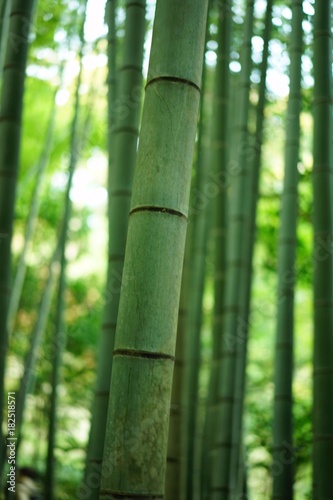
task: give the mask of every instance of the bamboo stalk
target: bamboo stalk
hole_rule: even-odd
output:
[[[201,335],[203,299],[205,280],[206,258],[209,224],[209,203],[200,210],[190,210],[191,246],[188,300],[188,312],[185,333],[185,379],[183,399],[185,408],[186,423],[184,431],[186,447],[185,454],[186,462],[185,467],[186,481],[186,498],[193,500],[195,493],[199,491],[198,485],[199,475],[195,469],[198,453],[198,405],[199,373],[201,362]],[[202,79],[202,91],[199,116],[197,154],[197,158],[193,188],[196,193],[203,190],[208,180],[208,174],[209,162],[207,150],[207,128],[204,124],[206,102],[207,81],[206,74],[207,70],[204,63]]]
[[[217,426],[215,450],[216,456],[213,471],[212,489],[214,493],[214,498],[228,499],[230,493],[229,482],[230,474],[233,415],[235,399],[236,349],[230,347],[230,339],[234,340],[237,333],[237,321],[240,308],[240,297],[239,292],[244,272],[243,249],[243,235],[248,223],[249,215],[246,211],[246,198],[249,194],[249,170],[247,166],[247,154],[249,141],[248,126],[250,79],[252,65],[251,50],[251,41],[253,33],[254,0],[247,0],[246,9],[243,44],[241,58],[241,72],[240,77],[239,100],[240,104],[235,141],[236,146],[238,174],[232,187],[233,191],[231,196],[230,211],[228,220],[226,276],[225,298],[223,316],[221,323],[222,338],[220,342],[217,401]]]
[[[135,174],[124,267],[123,286],[120,299],[111,382],[111,395],[102,473],[101,499],[118,498],[119,494],[129,497],[159,498],[164,496],[168,425],[182,267],[183,263],[193,150],[199,101],[207,9],[207,1],[197,0],[171,1],[159,0],[157,4],[137,163]]]
[[[332,246],[332,213],[332,183],[330,179],[332,175],[332,85],[331,26],[332,6],[330,1],[326,2],[315,0],[314,29],[314,101],[313,105],[314,127],[313,158],[313,189],[314,193],[313,206],[314,240],[314,337],[313,440],[313,498],[317,500],[330,497],[333,490],[333,476],[331,466],[331,458],[333,454],[333,356],[333,314],[332,307],[333,301],[332,278],[333,274],[332,251],[325,251],[323,247]]]
[[[0,260],[1,264],[0,269],[0,447],[4,447],[2,428],[4,409],[4,385],[5,363],[8,341],[8,333],[6,324],[10,292],[11,244],[13,225],[16,184],[19,165],[23,100],[25,73],[28,51],[28,32],[34,4],[34,0],[13,0],[12,5],[9,30],[11,37],[19,37],[20,43],[7,43],[5,61],[3,70],[0,115]],[[3,469],[3,454],[0,452],[0,477]]]
[[[202,465],[204,469],[202,483],[202,492],[203,498],[210,498],[210,489],[213,485],[212,471],[215,458],[212,450],[218,423],[216,419],[217,401],[217,385],[219,348],[221,341],[221,321],[223,310],[225,288],[226,240],[226,211],[228,183],[226,181],[228,153],[227,143],[229,118],[229,106],[230,72],[229,68],[232,19],[230,0],[224,0],[219,4],[217,64],[215,76],[214,89],[212,139],[212,158],[213,170],[217,181],[218,191],[215,202],[214,229],[213,233],[214,239],[214,298],[213,321],[213,356],[209,387],[209,393],[207,403],[206,427],[207,431],[204,448],[206,454],[202,459]]]
[[[241,305],[239,314],[237,336],[235,344],[236,354],[235,404],[233,420],[232,447],[230,481],[230,489],[233,494],[240,494],[243,488],[245,471],[246,466],[244,462],[245,456],[242,440],[242,430],[245,388],[245,380],[249,326],[252,277],[252,263],[256,231],[256,221],[260,174],[264,124],[264,113],[266,97],[266,80],[268,65],[269,43],[272,25],[272,16],[273,0],[267,0],[266,7],[263,38],[264,42],[260,70],[260,81],[258,93],[258,101],[256,113],[256,125],[253,152],[247,162],[247,167],[250,171],[250,191],[246,210],[249,214],[248,235],[244,238],[243,253],[246,265],[240,293],[241,297]]]

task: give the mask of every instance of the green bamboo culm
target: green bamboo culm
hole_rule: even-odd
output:
[[[285,172],[281,211],[281,222],[278,253],[278,288],[277,323],[275,357],[275,373],[274,377],[275,387],[273,424],[273,499],[293,499],[293,457],[290,452],[293,443],[292,406],[293,347],[294,329],[294,278],[293,271],[295,264],[298,199],[297,188],[299,175],[298,170],[300,131],[301,94],[301,63],[303,44],[303,36],[302,23],[303,19],[302,2],[298,0],[292,0],[292,29],[290,37],[290,89],[286,121],[285,166]]]
[[[81,144],[79,136],[79,120],[80,88],[82,79],[83,67],[84,41],[84,30],[86,6],[87,0],[82,3],[83,11],[83,19],[80,31],[80,37],[81,43],[79,55],[79,72],[77,80],[74,103],[74,111],[70,139],[70,154],[68,172],[68,178],[65,196],[65,203],[63,221],[59,237],[60,253],[59,259],[60,263],[60,271],[57,294],[54,328],[52,369],[51,376],[51,385],[52,389],[50,401],[49,414],[48,444],[47,453],[45,481],[45,496],[50,500],[55,499],[55,470],[56,466],[54,453],[56,440],[57,408],[58,401],[57,394],[60,377],[60,369],[62,361],[62,354],[65,347],[64,318],[64,294],[66,285],[65,281],[66,263],[66,258],[65,254],[66,248],[68,225],[70,219],[71,207],[70,192],[74,173],[81,149]]]
[[[188,304],[190,255],[192,236],[191,226],[189,226],[186,236],[185,252],[181,285],[180,301],[178,314],[177,331],[176,348],[172,387],[168,439],[166,478],[166,485],[165,496],[166,500],[173,500],[176,498],[183,498],[185,490],[184,456],[185,444],[185,421],[183,399],[183,390],[185,366],[185,333],[188,310]]]
[[[6,11],[6,9],[9,3],[7,0],[0,0],[0,33],[1,51],[3,46],[2,44],[4,39],[3,32],[3,25],[5,21]]]
[[[271,36],[273,0],[267,0],[264,23],[262,61],[260,65],[260,80],[258,92],[258,102],[256,110],[256,121],[253,148],[248,149],[249,154],[246,164],[249,174],[249,190],[246,200],[246,211],[249,215],[249,221],[247,225],[247,235],[244,239],[243,250],[244,272],[240,293],[240,304],[237,334],[235,339],[236,359],[235,394],[235,401],[233,417],[232,445],[231,456],[230,483],[231,496],[242,492],[245,478],[244,447],[242,440],[243,417],[248,336],[249,332],[250,309],[252,278],[252,264],[256,232],[256,223],[261,165],[261,160],[265,114],[266,92],[266,81],[268,65],[269,47],[269,41]]]
[[[229,485],[231,465],[231,451],[233,420],[233,415],[235,404],[236,351],[235,346],[237,341],[238,319],[241,305],[239,291],[244,276],[245,266],[243,260],[243,236],[249,222],[249,215],[246,211],[246,197],[249,195],[251,172],[247,167],[249,139],[248,126],[250,78],[252,65],[251,48],[251,41],[253,34],[254,0],[247,0],[246,7],[243,43],[241,57],[241,71],[239,85],[239,91],[240,110],[237,119],[235,144],[237,151],[236,170],[238,174],[233,183],[228,218],[225,295],[220,330],[218,361],[217,390],[217,423],[215,435],[214,456],[212,488],[212,498],[229,499]]]
[[[107,139],[108,162],[108,222],[109,226],[108,228],[109,244],[110,246],[111,224],[111,220],[110,216],[111,210],[111,197],[109,194],[111,192],[112,184],[112,173],[115,162],[115,134],[114,134],[116,118],[116,107],[115,105],[117,97],[117,50],[118,46],[117,39],[117,29],[116,20],[118,0],[107,0],[105,8],[105,22],[108,28],[107,37],[107,53],[108,65],[107,88],[107,118],[108,122]]]
[[[5,12],[7,3],[5,0],[0,0],[0,41],[1,43],[2,41],[3,31],[3,24],[5,16]],[[1,50],[2,48],[2,42],[1,45],[0,43]]]
[[[189,462],[186,458],[188,445],[188,431],[190,411],[187,400],[188,396],[187,386],[191,384],[186,364],[194,357],[186,353],[190,339],[191,330],[201,325],[201,312],[193,311],[190,319],[189,307],[193,307],[192,301],[200,290],[190,291],[190,286],[194,286],[193,277],[194,269],[192,254],[197,250],[197,257],[200,264],[197,276],[199,282],[202,270],[200,256],[206,251],[201,236],[195,241],[196,236],[200,236],[202,228],[206,228],[206,219],[202,222],[202,215],[207,216],[207,207],[205,200],[202,205],[201,192],[207,173],[204,168],[210,163],[203,158],[202,143],[203,115],[203,95],[201,95],[199,117],[196,170],[200,169],[191,187],[190,206],[190,223],[187,230],[186,237],[185,250],[177,328],[176,352],[173,376],[169,426],[165,499],[170,500],[177,498],[184,498],[187,493],[186,482],[190,480],[189,468]],[[204,92],[206,67],[204,63],[202,79],[202,92]],[[199,218],[200,222],[194,221]],[[186,334],[188,338],[185,343]]]
[[[333,197],[331,180],[332,172],[331,142],[332,138],[332,88],[331,27],[332,6],[330,1],[324,2],[320,0],[315,1],[314,27],[314,100],[313,106],[314,126],[313,162],[313,189],[314,193],[313,206],[314,240],[314,362],[313,441],[313,496],[315,500],[327,499],[332,496],[333,486],[332,462],[333,450],[333,327],[332,252],[332,207]]]
[[[8,310],[7,323],[7,327],[10,337],[13,331],[26,272],[26,258],[32,239],[37,218],[41,199],[40,195],[47,166],[48,166],[52,145],[56,114],[56,96],[60,87],[59,85],[54,94],[50,116],[43,148],[38,164],[36,172],[36,180],[31,199],[31,204],[25,231],[24,244],[20,256],[16,271],[15,277],[13,283]],[[62,67],[60,70],[60,79],[62,72]]]
[[[218,423],[216,419],[217,401],[217,369],[221,330],[221,323],[224,299],[226,247],[226,208],[228,181],[227,175],[227,145],[228,123],[230,72],[229,68],[230,56],[231,28],[232,21],[230,0],[223,0],[219,5],[218,15],[217,58],[214,87],[211,148],[212,152],[212,165],[215,184],[218,188],[214,206],[214,225],[213,229],[214,245],[214,299],[213,322],[213,343],[212,362],[207,403],[205,428],[202,461],[202,480],[201,491],[204,499],[209,498],[210,494],[212,463],[214,456],[212,449]]]
[[[143,50],[146,24],[145,18],[146,0],[133,3],[132,0],[127,0],[126,7],[125,35],[123,49],[122,64],[117,73],[119,88],[116,100],[114,86],[109,92],[109,129],[111,136],[109,140],[110,169],[109,178],[109,251],[106,299],[98,365],[97,379],[92,418],[91,435],[89,439],[88,460],[83,488],[89,492],[87,498],[98,499],[105,434],[112,366],[112,358],[117,320],[120,291],[127,233],[134,171],[136,157],[142,97],[142,79]],[[109,84],[114,85],[115,71],[115,49],[111,54]],[[115,40],[114,6],[110,5],[112,9],[112,19],[109,11],[111,37]]]
[[[3,67],[4,61],[7,45],[8,38],[9,18],[9,14],[11,6],[11,0],[1,0],[0,5],[0,94],[1,96],[1,91],[3,71]]]
[[[92,408],[92,416],[87,451],[86,463],[83,480],[76,491],[77,496],[85,496],[88,498],[98,495],[100,483],[100,479],[101,459],[93,459],[97,454],[95,449],[101,449],[103,454],[105,424],[101,439],[96,435],[99,431],[97,420],[101,421],[100,414],[101,416],[107,411],[99,406],[101,399],[99,395],[104,396],[104,390],[109,391],[109,385],[104,386],[103,391],[97,389],[107,376],[104,376],[104,370],[102,365],[107,353],[102,341],[100,343],[101,352],[99,357],[100,359],[97,370],[97,381],[95,389],[95,399]],[[110,243],[111,228],[110,221],[111,204],[110,202],[111,180],[111,173],[114,163],[114,151],[115,147],[114,134],[115,121],[114,116],[116,93],[116,48],[117,44],[116,29],[116,8],[117,4],[115,0],[108,0],[105,7],[105,21],[108,27],[107,42],[108,70],[107,84],[108,90],[108,131],[107,135],[108,157],[108,223],[109,247]],[[111,362],[106,365],[111,368]]]
[[[10,294],[11,244],[13,225],[16,184],[19,164],[23,99],[25,75],[28,51],[28,32],[34,4],[34,0],[13,0],[9,27],[10,39],[7,45],[3,71],[0,113],[0,260],[1,264],[0,269],[0,446],[3,447],[2,425],[4,410],[4,384],[5,362],[8,342],[7,319],[8,307]],[[3,453],[0,453],[0,476],[3,468]],[[10,42],[15,36],[19,38],[20,42],[15,44]]]
[[[193,205],[193,195],[191,199],[189,216],[191,233],[191,252],[189,262],[190,267],[188,301],[188,311],[185,334],[185,378],[183,399],[185,410],[185,427],[184,432],[186,448],[185,453],[186,494],[184,498],[193,499],[195,494],[199,490],[198,483],[200,476],[197,469],[199,446],[198,397],[199,381],[199,374],[201,363],[201,335],[203,304],[206,270],[206,258],[209,224],[209,203],[205,203],[203,208],[199,209]],[[197,150],[197,159],[195,167],[195,177],[193,183],[193,191],[199,193],[203,191],[208,181],[208,168],[210,164],[208,155],[207,138],[207,125],[204,121],[207,115],[207,88],[206,65],[203,64],[202,91],[200,105]]]
[[[149,68],[132,199],[124,267],[124,276],[120,300],[111,382],[111,392],[102,475],[101,499],[138,496],[151,498],[164,496],[168,425],[182,267],[183,263],[194,142],[199,103],[207,9],[207,0],[185,0],[180,3],[176,0],[157,0]]]

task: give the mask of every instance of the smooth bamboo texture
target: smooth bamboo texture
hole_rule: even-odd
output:
[[[314,237],[314,362],[313,443],[313,500],[331,498],[333,489],[332,459],[333,453],[333,328],[332,251],[328,249],[332,242],[332,202],[333,198],[331,190],[332,162],[332,76],[331,67],[332,63],[331,26],[332,6],[330,1],[326,2],[315,0],[314,29],[314,97],[313,112],[314,118],[313,173],[313,188],[314,192],[313,207]]]
[[[199,175],[195,177],[194,183],[191,187],[190,206],[190,223],[187,230],[186,238],[184,264],[183,269],[177,330],[176,353],[173,377],[169,427],[166,481],[166,500],[172,500],[176,498],[185,498],[188,490],[186,483],[191,479],[189,471],[189,462],[186,458],[188,445],[188,423],[191,411],[187,404],[189,379],[189,370],[186,370],[186,365],[190,360],[185,347],[185,336],[188,335],[187,345],[189,341],[190,330],[198,326],[197,319],[201,325],[200,313],[196,314],[192,312],[192,319],[189,318],[189,309],[195,307],[192,301],[195,295],[194,290],[190,291],[190,277],[195,271],[192,254],[196,245],[200,254],[202,247],[200,242],[195,243],[198,223],[196,221],[202,210],[206,213],[206,204],[202,207],[199,200],[204,186],[202,180],[206,180],[201,171],[210,163],[203,158],[202,145],[203,113],[203,95],[201,95],[199,115],[200,119],[198,128],[197,163],[196,169],[200,168]],[[202,89],[204,93],[206,68],[203,64]],[[208,17],[211,10],[210,1],[208,3]],[[208,34],[208,23],[207,21],[206,43]],[[189,320],[193,324],[189,328]],[[192,276],[191,287],[194,284]],[[188,378],[188,384],[184,381]]]
[[[256,124],[253,149],[249,149],[249,156],[246,163],[246,167],[249,171],[249,193],[246,210],[249,215],[249,222],[247,226],[247,235],[243,241],[243,255],[245,265],[244,274],[241,285],[240,309],[236,336],[234,345],[236,352],[235,404],[234,409],[232,439],[232,448],[230,478],[230,485],[231,495],[240,494],[243,488],[245,468],[244,457],[244,447],[242,441],[242,430],[245,390],[245,380],[249,326],[249,320],[252,278],[252,263],[256,231],[257,204],[259,195],[259,185],[261,166],[261,157],[263,141],[264,117],[266,98],[266,79],[268,66],[269,46],[272,24],[272,18],[273,0],[267,0],[264,24],[262,61],[260,67],[260,80],[258,92],[258,102],[256,110]]]
[[[2,83],[3,71],[3,67],[4,61],[7,45],[8,38],[9,16],[10,9],[11,5],[11,0],[1,0],[0,5],[0,96],[1,94]]]
[[[88,455],[88,462],[85,480],[85,486],[89,493],[88,499],[98,499],[104,445],[109,395],[111,374],[112,368],[112,353],[114,344],[119,302],[121,278],[122,276],[133,180],[136,157],[142,98],[142,79],[143,50],[145,34],[145,24],[146,0],[134,3],[128,0],[126,6],[125,36],[123,50],[122,65],[117,72],[119,87],[117,87],[117,100],[115,100],[115,88],[111,89],[109,94],[111,114],[109,128],[112,135],[109,150],[111,156],[110,167],[110,181],[109,196],[110,200],[109,215],[109,252],[106,300],[102,330],[95,397],[93,408],[91,432]],[[112,50],[110,72],[114,72],[108,84],[112,84],[115,77],[115,51]],[[113,16],[111,28],[115,39],[114,15]],[[118,102],[122,103],[119,108]]]
[[[71,207],[70,192],[74,173],[80,153],[79,126],[79,120],[80,88],[82,79],[83,67],[84,34],[85,12],[87,0],[84,0],[84,17],[80,31],[80,37],[81,43],[79,55],[79,72],[77,80],[74,103],[74,109],[70,140],[70,154],[68,172],[68,178],[65,196],[65,202],[63,222],[59,238],[60,252],[60,271],[56,302],[56,310],[55,314],[53,346],[54,350],[51,377],[51,384],[52,390],[50,399],[49,416],[48,441],[46,464],[45,483],[45,496],[50,500],[55,499],[55,470],[56,466],[54,453],[56,440],[57,412],[58,398],[58,388],[60,377],[60,369],[62,361],[62,354],[65,347],[64,298],[66,273],[66,247],[68,227],[71,211]]]
[[[189,218],[191,229],[191,252],[189,262],[190,268],[188,298],[188,311],[185,334],[185,379],[183,399],[185,408],[186,423],[185,428],[186,457],[185,472],[186,493],[185,498],[194,500],[199,490],[198,483],[200,475],[196,469],[198,460],[199,444],[198,419],[198,405],[199,373],[201,362],[201,337],[203,298],[205,282],[206,258],[209,224],[209,202],[201,209],[190,206]],[[202,90],[200,106],[198,132],[197,157],[193,187],[194,192],[202,192],[208,181],[208,169],[210,165],[207,150],[207,125],[204,121],[207,114],[207,88],[206,65],[203,64]]]
[[[9,304],[7,320],[7,328],[10,337],[12,334],[18,309],[26,272],[26,258],[32,239],[36,223],[41,199],[40,195],[44,179],[50,156],[52,145],[56,114],[56,95],[60,87],[59,86],[55,92],[45,139],[43,149],[38,164],[36,172],[36,180],[31,199],[30,209],[25,231],[24,244],[20,256],[12,288]]]
[[[111,197],[109,194],[112,188],[112,171],[114,167],[115,159],[115,135],[114,133],[116,116],[117,82],[117,57],[118,51],[116,18],[118,2],[117,0],[107,0],[105,8],[105,22],[108,28],[107,39],[108,76],[107,77],[107,118],[108,122],[107,137],[108,165],[108,243],[110,246],[111,224],[111,220],[109,215],[111,211]]]
[[[212,166],[218,191],[215,201],[214,212],[214,226],[213,230],[214,242],[214,299],[213,322],[213,349],[209,393],[207,404],[206,428],[207,432],[204,436],[204,454],[202,460],[202,466],[204,470],[202,480],[202,495],[204,499],[209,498],[212,477],[211,476],[214,453],[212,449],[216,430],[217,376],[219,346],[221,342],[221,322],[223,310],[225,281],[226,213],[227,190],[228,186],[227,177],[227,148],[229,101],[230,75],[229,65],[230,59],[230,49],[232,22],[230,0],[223,0],[219,6],[217,62],[215,75],[212,126]]]
[[[290,449],[293,443],[292,390],[293,366],[294,312],[294,280],[289,278],[293,275],[295,264],[297,219],[298,209],[298,194],[297,190],[299,174],[298,169],[300,132],[301,92],[301,69],[303,45],[303,34],[302,23],[303,19],[302,2],[298,0],[292,0],[292,28],[290,40],[290,90],[286,120],[285,167],[284,184],[281,207],[281,222],[278,249],[278,287],[277,322],[275,356],[275,369],[274,380],[275,384],[273,426],[273,462],[281,463],[282,467],[281,472],[273,475],[273,499],[293,499],[293,460],[290,456]]]
[[[5,16],[5,12],[7,3],[5,0],[0,0],[0,42],[2,42],[3,38],[3,24]],[[0,52],[2,49],[2,43],[0,43]]]
[[[185,428],[184,405],[183,398],[184,392],[183,388],[185,375],[184,376],[185,360],[185,334],[189,303],[188,299],[189,285],[190,259],[192,236],[191,225],[189,225],[186,236],[185,252],[181,286],[180,300],[178,316],[177,329],[176,349],[173,376],[168,438],[168,442],[165,493],[166,500],[183,499],[185,490],[184,453],[186,440],[185,437]]]
[[[240,306],[240,288],[244,275],[243,246],[243,236],[247,226],[249,215],[246,211],[246,199],[249,195],[250,186],[249,177],[250,172],[247,166],[247,157],[249,140],[248,127],[250,77],[252,65],[251,50],[251,41],[253,34],[254,0],[247,0],[246,7],[243,44],[241,58],[241,68],[239,95],[240,107],[236,131],[237,165],[238,174],[235,179],[231,196],[230,211],[228,219],[226,276],[225,299],[221,326],[222,330],[222,339],[220,343],[217,402],[217,426],[215,451],[216,455],[213,467],[213,474],[212,489],[217,499],[229,499],[229,481],[230,475],[233,416],[235,401],[236,352],[233,343],[237,335],[238,317]]]
[[[199,102],[207,9],[207,1],[197,0],[172,1],[160,0],[157,3],[137,163],[133,191],[124,268],[124,276],[119,308],[111,384],[111,394],[102,475],[101,499],[125,497],[164,498],[168,426],[181,278],[185,243],[193,150]]]
[[[10,292],[11,244],[13,225],[16,184],[19,165],[22,113],[25,73],[28,51],[28,37],[21,37],[22,32],[27,33],[34,4],[34,0],[13,0],[10,21],[9,32],[14,36],[20,36],[21,43],[17,44],[8,43],[3,71],[3,75],[0,110],[0,260],[1,264],[0,269],[0,446],[3,446],[2,424],[4,412],[4,384],[5,362],[8,340],[8,334],[6,324]],[[0,476],[3,466],[2,453],[0,453]]]

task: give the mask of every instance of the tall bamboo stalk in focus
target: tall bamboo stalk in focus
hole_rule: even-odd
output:
[[[180,3],[176,0],[158,0],[156,11],[137,163],[135,174],[117,326],[111,382],[111,391],[102,474],[101,499],[139,496],[149,498],[164,496],[168,424],[182,267],[183,263],[193,150],[199,102],[207,9],[207,0],[185,0]]]

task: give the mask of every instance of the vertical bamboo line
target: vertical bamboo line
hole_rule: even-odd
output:
[[[166,475],[165,496],[166,500],[183,499],[185,492],[185,475],[184,471],[185,461],[184,457],[185,443],[184,400],[183,402],[184,390],[183,388],[185,375],[185,334],[188,311],[189,276],[190,270],[190,259],[192,236],[191,225],[189,225],[186,235],[185,251],[181,285],[180,301],[178,315],[175,359],[173,375],[169,425]]]
[[[245,263],[243,257],[243,236],[247,226],[249,215],[246,211],[246,199],[249,195],[249,180],[250,172],[246,165],[249,142],[248,129],[250,79],[252,65],[251,48],[251,41],[253,34],[254,0],[247,0],[246,7],[243,44],[241,58],[241,67],[239,95],[240,108],[237,124],[235,144],[237,149],[237,176],[232,187],[230,210],[228,220],[225,301],[223,309],[223,317],[221,323],[222,339],[220,343],[218,378],[217,405],[217,427],[215,451],[217,455],[213,469],[214,477],[213,490],[218,498],[229,499],[230,490],[229,483],[230,474],[233,416],[235,402],[236,352],[234,345],[234,340],[237,333],[237,320],[240,308],[240,296],[239,292],[243,277]]]
[[[202,493],[204,500],[213,494],[209,489],[214,487],[215,481],[212,475],[216,457],[216,453],[213,448],[217,426],[217,390],[219,365],[218,360],[221,341],[221,325],[225,292],[226,238],[226,212],[228,181],[227,176],[228,149],[227,144],[229,112],[230,70],[229,71],[232,18],[231,5],[230,0],[223,0],[219,5],[217,62],[215,76],[214,89],[212,137],[212,162],[214,174],[219,188],[214,208],[214,243],[215,247],[214,262],[214,299],[213,322],[213,355],[207,413],[207,444],[206,449],[208,454],[202,459],[202,464],[206,471],[203,477]]]
[[[333,453],[333,327],[332,252],[324,249],[332,245],[332,194],[331,189],[332,163],[331,148],[332,134],[332,84],[331,25],[332,5],[330,1],[326,2],[315,0],[314,29],[314,101],[313,105],[314,127],[313,158],[313,189],[314,193],[313,208],[314,238],[314,356],[313,449],[313,498],[317,500],[330,497],[333,490],[333,476],[331,466],[331,459]]]
[[[2,451],[3,444],[2,426],[4,411],[4,385],[5,363],[8,341],[8,333],[6,324],[10,292],[11,244],[13,226],[16,183],[19,164],[23,99],[25,75],[28,51],[28,34],[33,10],[34,0],[13,0],[10,16],[9,35],[9,42],[7,43],[5,61],[3,71],[0,113],[0,260],[1,264],[0,269],[0,446]],[[0,453],[0,477],[3,469],[3,453]],[[13,36],[19,37],[20,43],[13,44]]]
[[[199,373],[201,361],[201,336],[203,297],[205,281],[206,257],[209,223],[208,216],[208,204],[200,209],[194,209],[189,212],[191,231],[191,253],[189,259],[190,270],[189,277],[188,304],[188,313],[185,328],[185,379],[183,399],[185,403],[186,424],[184,429],[186,449],[186,462],[185,467],[186,481],[186,498],[193,500],[198,489],[196,485],[199,478],[195,470],[195,464],[197,456],[198,432],[198,405]],[[197,157],[193,189],[198,192],[202,191],[206,184],[209,164],[206,146],[207,125],[204,123],[205,117],[207,82],[205,62],[203,66],[201,99],[200,104],[198,132]]]
[[[1,95],[4,60],[7,46],[8,36],[9,20],[9,16],[11,5],[11,0],[1,0],[0,5],[0,95]]]
[[[273,432],[273,460],[279,462],[282,456],[287,457],[280,474],[273,475],[273,499],[293,499],[293,461],[290,457],[290,449],[293,443],[292,388],[293,366],[294,312],[294,292],[295,282],[293,270],[295,266],[298,195],[297,189],[299,176],[298,171],[300,131],[301,93],[301,60],[303,48],[303,34],[302,23],[303,19],[302,2],[298,0],[292,0],[292,28],[290,42],[290,90],[287,113],[285,153],[285,173],[281,212],[281,223],[279,241],[278,266],[278,296],[276,342],[275,363],[275,386]]]
[[[249,195],[246,199],[247,203],[246,211],[249,215],[249,222],[247,226],[247,237],[244,238],[243,253],[245,266],[240,295],[240,308],[236,335],[234,341],[236,352],[235,402],[233,422],[230,485],[231,494],[241,493],[244,482],[244,465],[243,460],[245,456],[244,447],[242,441],[242,429],[245,388],[245,378],[249,324],[249,319],[251,296],[252,272],[252,263],[256,231],[256,219],[258,199],[264,124],[264,113],[266,98],[266,80],[268,65],[269,43],[272,25],[272,18],[273,0],[267,0],[264,24],[262,60],[260,67],[260,81],[258,93],[258,102],[256,112],[256,124],[253,148],[248,150],[249,155],[246,161],[246,167],[249,171]]]

